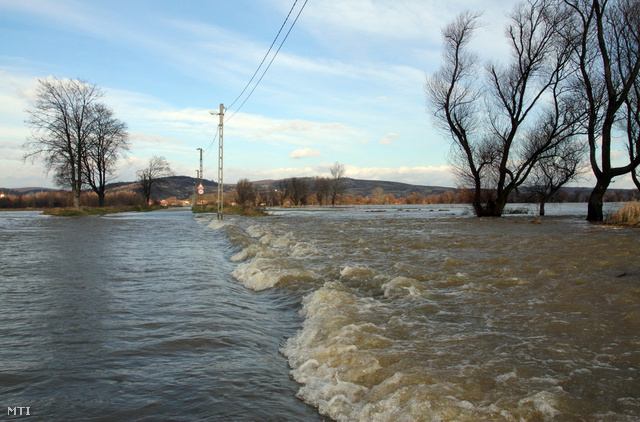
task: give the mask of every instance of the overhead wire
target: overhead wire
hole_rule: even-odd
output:
[[[244,93],[254,79],[257,74],[271,51],[287,22],[290,16],[296,5],[298,0],[295,0],[288,14],[278,32],[267,52],[251,78],[242,91],[236,98],[228,107],[230,110],[233,106]]]
[[[308,1],[306,0],[305,1],[288,30],[284,38],[260,77],[245,99],[229,118],[223,121],[226,122],[235,116],[235,115],[244,105],[260,83],[269,69],[292,30],[305,7]],[[262,67],[287,23],[299,0],[295,0],[291,8],[267,52],[249,81],[245,86],[241,92],[235,99],[226,109],[229,110],[243,95],[251,84]],[[206,157],[209,154],[220,132],[216,130],[216,134],[206,150]]]
[[[309,0],[305,0],[296,17],[270,61],[266,68],[252,89],[244,100],[231,116],[225,120],[225,124],[229,120],[234,117],[236,113],[240,110],[251,96],[266,74],[292,30],[305,7],[308,1]],[[264,59],[243,91],[234,101],[232,105],[239,99],[246,90],[264,62],[270,51],[273,43]],[[296,0],[283,24],[283,28],[286,23],[298,0]],[[281,29],[274,40],[275,43],[282,30],[282,26]]]
[[[205,156],[206,158],[214,145],[217,138],[219,134],[219,130],[217,130],[215,135],[213,139],[206,149],[205,148],[206,152]]]

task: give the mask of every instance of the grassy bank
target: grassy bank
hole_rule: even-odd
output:
[[[259,208],[249,207],[236,206],[225,206],[223,210],[223,215],[238,215],[252,217],[259,217],[268,215],[265,211]],[[211,206],[196,206],[192,208],[194,213],[217,213],[217,206],[209,205]]]
[[[613,225],[619,225],[631,227],[636,227],[640,228],[640,202],[632,202],[624,205],[620,208],[612,215],[606,219],[605,223]]]
[[[70,207],[60,208],[49,208],[44,210],[42,214],[57,216],[80,216],[103,215],[127,212],[145,212],[166,208],[161,206],[122,206],[120,207],[92,207],[74,208]]]

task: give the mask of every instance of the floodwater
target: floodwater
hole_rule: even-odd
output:
[[[522,215],[493,219],[474,219],[465,206],[363,207],[329,209],[275,210],[271,217],[257,218],[193,216],[188,210],[80,218],[43,217],[34,213],[0,213],[0,299],[0,395],[3,406],[30,406],[30,412],[44,420],[258,420],[309,421],[327,419],[343,421],[636,421],[640,414],[640,230],[606,228],[584,222],[586,204],[551,207],[546,218]]]
[[[316,410],[295,397],[298,387],[289,375],[286,359],[277,351],[284,340],[294,335],[302,320],[296,315],[300,300],[274,291],[256,292],[248,290],[229,276],[235,265],[228,260],[234,249],[227,240],[187,210],[123,214],[100,217],[50,217],[28,212],[0,212],[0,409],[5,416],[8,407],[29,407],[30,420],[53,421],[103,420],[108,421],[192,421],[321,420]]]

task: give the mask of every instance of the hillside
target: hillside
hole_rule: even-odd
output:
[[[405,183],[385,181],[368,180],[345,178],[346,194],[360,195],[366,197],[371,195],[374,189],[381,188],[384,190],[384,194],[392,194],[397,197],[405,197],[415,192],[427,196],[433,194],[441,194],[450,190],[456,192],[455,188],[414,185]],[[276,189],[281,189],[281,180],[262,180],[252,182],[255,188],[263,190]]]

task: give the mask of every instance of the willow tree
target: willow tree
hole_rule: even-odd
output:
[[[616,177],[635,172],[640,164],[639,105],[640,82],[638,78],[640,70],[640,2],[636,0],[564,0],[564,4],[571,13],[571,26],[567,27],[566,37],[573,40],[572,63],[575,69],[574,86],[588,115],[585,126],[588,141],[590,162],[596,179],[596,184],[589,198],[587,219],[591,221],[602,221],[604,196],[612,180]],[[628,160],[624,162],[614,161],[616,149],[626,149]]]
[[[426,91],[435,124],[450,135],[452,147],[450,160],[462,188],[469,192],[469,199],[477,216],[500,216],[512,192],[522,185],[540,158],[573,136],[582,113],[575,107],[569,91],[562,86],[567,76],[568,41],[560,35],[566,18],[556,0],[531,0],[517,6],[511,14],[506,33],[509,41],[510,59],[505,65],[487,64],[482,72],[478,57],[470,48],[470,43],[480,24],[480,15],[465,11],[443,29],[443,62],[439,71],[427,78]],[[541,126],[549,129],[544,136],[530,136]]]

